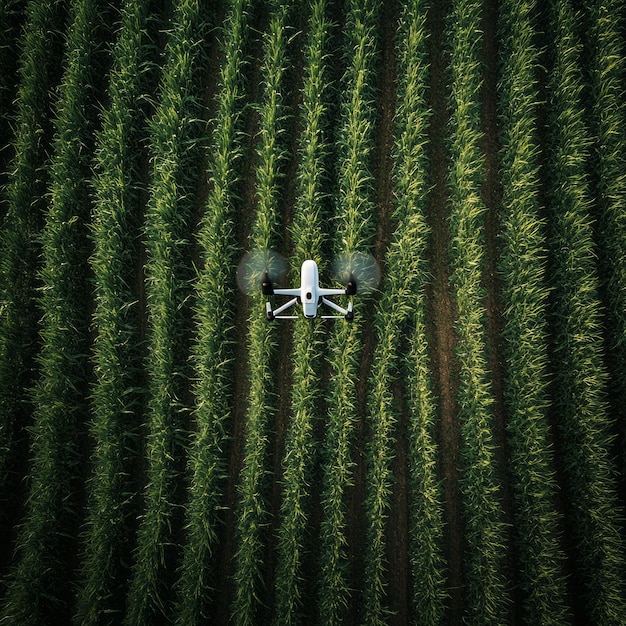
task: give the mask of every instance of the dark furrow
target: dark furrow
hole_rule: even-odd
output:
[[[428,258],[433,279],[427,290],[428,316],[427,324],[431,341],[429,348],[433,372],[434,390],[438,398],[439,425],[438,442],[440,450],[440,470],[443,481],[444,513],[446,524],[446,557],[448,564],[448,588],[449,592],[448,617],[450,623],[460,623],[462,614],[463,554],[463,523],[459,504],[459,470],[460,430],[458,420],[457,392],[459,372],[459,365],[455,355],[456,339],[454,329],[456,310],[451,291],[448,253],[450,237],[447,220],[448,214],[446,183],[447,167],[445,140],[449,116],[446,103],[446,65],[443,38],[445,16],[449,8],[448,1],[431,4],[428,15],[428,28],[431,36],[430,41],[431,76],[430,95],[432,115],[429,130],[430,191],[428,221],[432,233]]]

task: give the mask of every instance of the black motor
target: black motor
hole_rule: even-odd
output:
[[[273,286],[269,276],[269,274],[267,270],[263,272],[261,283],[262,289],[262,294],[265,296],[270,296],[274,294]]]

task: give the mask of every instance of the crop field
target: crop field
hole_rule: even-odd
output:
[[[0,625],[142,626],[219,624],[624,625],[626,617],[626,6],[618,0],[0,0]],[[332,260],[345,253],[371,253],[382,269],[378,290],[353,297],[355,319],[267,320],[262,290],[247,296],[237,289],[237,265],[247,251],[278,250],[289,262],[286,287],[299,285],[301,262],[315,259],[323,286],[333,287]]]

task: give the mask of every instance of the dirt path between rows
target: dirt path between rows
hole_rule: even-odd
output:
[[[434,390],[438,400],[438,439],[440,451],[440,475],[443,480],[444,514],[446,531],[444,551],[448,566],[448,624],[460,623],[462,615],[462,597],[463,527],[459,498],[459,453],[461,436],[458,420],[457,394],[459,373],[459,365],[455,355],[456,338],[453,324],[457,314],[450,282],[448,208],[447,201],[447,165],[445,141],[449,119],[447,104],[447,60],[444,52],[445,18],[449,8],[449,2],[438,2],[431,5],[426,19],[430,36],[430,103],[432,114],[429,131],[430,185],[427,220],[431,229],[431,238],[428,254],[432,278],[427,290],[428,334],[430,338],[429,350],[433,373]]]
[[[381,16],[382,30],[378,101],[379,117],[376,140],[376,161],[374,170],[377,188],[377,206],[379,221],[375,246],[375,255],[379,263],[384,258],[396,225],[393,220],[394,198],[393,172],[394,122],[396,108],[397,52],[395,41],[398,25],[399,6],[395,0],[386,0]],[[390,613],[389,624],[405,624],[409,622],[410,607],[409,518],[407,483],[408,479],[407,454],[407,430],[408,412],[404,401],[405,391],[397,381],[392,388],[399,417],[393,436],[395,442],[394,459],[392,465],[393,481],[391,505],[386,532],[386,551],[388,578],[387,600]],[[366,345],[375,340],[373,331],[367,335]]]

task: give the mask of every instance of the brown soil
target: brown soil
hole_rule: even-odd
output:
[[[482,16],[484,76],[482,118],[484,132],[483,147],[485,162],[485,173],[482,189],[482,198],[486,208],[485,227],[486,261],[484,280],[486,292],[486,318],[488,359],[494,400],[494,440],[501,484],[504,521],[511,532],[513,525],[512,497],[508,472],[509,454],[506,436],[506,409],[504,399],[504,378],[505,368],[502,344],[502,332],[504,323],[501,299],[501,280],[498,269],[500,251],[499,240],[500,226],[498,216],[502,202],[502,191],[498,176],[500,143],[498,133],[497,104],[498,60],[497,37],[497,0],[486,0]],[[511,553],[505,563],[507,580],[514,580],[515,569]],[[516,623],[515,608],[521,604],[514,601],[511,605],[510,624]]]
[[[427,290],[428,308],[429,352],[433,370],[434,388],[438,397],[440,462],[440,471],[443,479],[444,517],[446,525],[445,551],[448,567],[448,623],[460,623],[462,615],[463,555],[463,526],[458,495],[459,491],[459,453],[461,436],[458,420],[457,394],[459,366],[455,356],[456,337],[454,327],[457,312],[452,293],[448,252],[450,240],[446,184],[447,168],[445,141],[448,121],[446,79],[446,62],[443,40],[448,1],[431,5],[428,15],[431,66],[430,91],[432,115],[429,132],[431,190],[429,196],[429,210],[428,221],[432,231],[429,254],[432,281]]]

